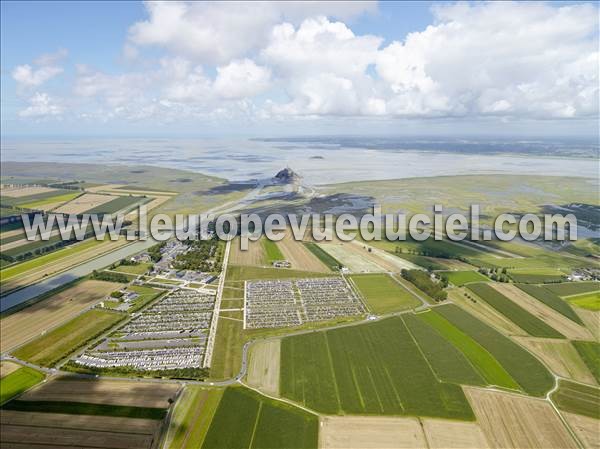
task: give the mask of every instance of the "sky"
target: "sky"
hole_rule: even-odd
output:
[[[320,2],[98,2],[2,1],[1,6],[1,136],[220,136],[339,135],[457,135],[598,137],[599,87],[599,35],[598,4],[567,2],[556,3]]]

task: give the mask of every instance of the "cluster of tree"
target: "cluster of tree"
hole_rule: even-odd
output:
[[[110,296],[113,298],[119,299],[123,297],[124,294],[120,291],[116,290],[118,291],[115,291],[111,292]]]
[[[510,278],[507,272],[507,268],[486,268],[482,267],[477,271],[495,281],[499,282],[503,282],[507,283],[510,282]]]
[[[119,367],[103,368],[80,365],[70,362],[62,367],[68,370],[88,374],[123,376],[140,376],[160,378],[164,377],[178,379],[205,380],[209,375],[209,371],[205,368],[184,368],[163,370],[143,371],[131,366],[129,367]]]
[[[442,280],[434,281],[429,273],[421,270],[409,270],[403,269],[401,272],[402,277],[415,285],[420,290],[436,301],[443,301],[447,299],[447,293],[444,289],[444,286],[447,286],[447,281]]]
[[[432,246],[427,242],[423,242],[419,247],[414,249],[410,248],[405,250],[401,247],[397,246],[395,250],[396,254],[402,254],[404,253],[412,255],[416,255],[439,258],[448,259],[453,259],[462,261],[468,263],[468,259],[462,256],[452,252],[446,250],[442,248],[437,248]]]
[[[110,272],[106,271],[100,271],[94,270],[91,275],[92,279],[120,283],[129,283],[129,278],[125,275],[121,273]]]
[[[147,251],[150,257],[153,262],[157,262],[161,259],[162,255],[161,253],[161,249],[165,246],[166,242],[162,242],[149,248]]]
[[[173,263],[173,267],[178,270],[189,270],[207,272],[221,270],[221,250],[219,242],[215,237],[207,240],[197,240],[188,242],[190,249],[185,253],[177,256]]]
[[[18,254],[13,256],[3,253],[2,256],[3,259],[11,262],[18,261],[23,261],[31,258],[37,256],[54,251],[68,245],[78,242],[80,240],[74,239],[69,240],[59,240],[37,248],[33,250]]]
[[[473,303],[477,303],[477,301],[474,297],[469,294],[470,293],[465,292],[464,295],[467,299],[471,300]]]

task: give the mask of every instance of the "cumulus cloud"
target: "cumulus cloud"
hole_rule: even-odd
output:
[[[247,56],[248,52],[261,48],[268,38],[272,27],[286,19],[295,23],[307,17],[320,14],[348,19],[368,11],[375,11],[376,2],[210,2],[146,2],[148,20],[137,22],[129,28],[129,41],[137,46],[155,45],[164,47],[178,55],[193,59],[199,62],[214,64],[226,64],[232,60]]]
[[[41,55],[33,61],[34,66],[28,64],[20,65],[14,68],[12,72],[12,77],[18,84],[20,88],[25,88],[38,87],[50,79],[63,72],[63,68],[55,65],[67,56],[67,51],[62,49],[55,53]]]
[[[497,2],[444,4],[433,7],[433,24],[409,34],[401,41],[385,41],[382,36],[355,33],[348,21],[374,8],[374,3],[306,2],[269,2],[263,3],[191,2],[147,2],[148,19],[131,25],[122,53],[136,71],[112,74],[79,65],[72,90],[78,101],[90,110],[96,105],[102,116],[143,120],[154,118],[173,120],[183,117],[226,119],[241,116],[250,118],[363,116],[424,118],[439,117],[565,119],[598,117],[599,88],[598,9],[593,5]],[[30,65],[17,66],[12,72],[21,87],[35,88],[62,71],[59,61],[67,55],[64,51],[39,57]],[[40,94],[29,99],[28,116],[45,109],[52,116],[51,98]],[[154,51],[148,59],[144,46],[159,46],[166,51],[157,58]]]
[[[38,118],[50,116],[56,116],[62,114],[63,108],[59,105],[46,93],[36,93],[28,100],[29,106],[18,112],[19,116],[24,117],[33,117]]]
[[[233,61],[225,66],[216,68],[218,73],[214,85],[216,93],[222,97],[230,99],[238,98],[253,97],[263,92],[268,88],[270,81],[271,73],[270,69],[257,65],[254,61],[247,59]]]

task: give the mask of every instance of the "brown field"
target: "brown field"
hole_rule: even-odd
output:
[[[464,288],[453,288],[448,291],[450,299],[465,310],[496,329],[506,335],[514,335],[527,336],[527,333],[511,321],[510,321],[482,300],[478,298],[475,304],[463,294],[468,291]],[[473,297],[476,295],[469,291],[468,294]]]
[[[446,259],[442,258],[428,257],[431,260],[447,267],[448,269],[453,270],[463,271],[468,270],[477,270],[477,267],[462,261],[455,259]]]
[[[572,429],[583,444],[585,448],[592,449],[600,449],[600,421],[593,418],[570,413],[563,412],[562,414]]]
[[[151,434],[157,429],[158,421],[150,419],[130,418],[124,418],[107,416],[63,414],[55,413],[27,412],[4,410],[0,416],[0,421],[2,425],[16,425],[14,426],[28,425],[33,423],[37,426],[44,427],[57,427],[84,428],[87,430],[106,431],[121,427],[124,419],[127,421],[127,432],[134,434]]]
[[[229,263],[235,265],[266,266],[266,260],[261,240],[253,242],[251,240],[248,245],[248,250],[244,251],[240,250],[240,239],[236,238],[232,243],[230,247]]]
[[[600,312],[596,312],[575,307],[573,308],[582,320],[596,341],[600,341]]]
[[[7,361],[1,361],[0,364],[0,378],[2,378],[15,371],[21,367],[22,366],[18,364],[13,362]]]
[[[50,447],[91,448],[112,448],[143,449],[150,448],[155,437],[154,433],[143,434],[127,432],[130,419],[113,418],[112,427],[105,430],[94,430],[86,428],[85,425],[77,425],[73,428],[66,428],[70,423],[68,416],[74,415],[59,415],[67,416],[66,420],[55,427],[39,427],[39,421],[31,422],[27,424],[17,425],[2,423],[0,440],[3,448],[46,448]],[[88,423],[94,426],[94,421],[106,417],[86,416]],[[3,419],[6,412],[2,412]]]
[[[75,214],[80,214],[94,207],[99,206],[115,199],[114,196],[91,193],[86,193],[81,196],[72,200],[55,210],[56,213]]]
[[[319,449],[355,449],[408,448],[415,449],[428,447],[419,419],[413,418],[385,417],[369,417],[355,416],[333,417],[321,417],[319,436]]]
[[[3,187],[1,190],[1,194],[8,197],[17,198],[44,193],[56,191],[58,189],[46,187],[32,187]]]
[[[0,351],[5,352],[23,344],[43,332],[62,324],[99,301],[106,295],[119,288],[122,284],[93,280],[87,280],[72,287],[2,319],[0,329]]]
[[[122,239],[115,241],[109,240],[73,255],[69,255],[41,266],[26,271],[8,280],[2,282],[3,291],[7,292],[13,289],[31,284],[43,278],[64,270],[89,260],[90,259],[115,250],[127,244],[132,243]],[[86,240],[80,243],[86,242]]]
[[[529,337],[514,337],[518,342],[539,357],[554,373],[564,377],[592,385],[596,385],[595,379],[575,349],[569,341],[553,339],[548,339]]]
[[[285,238],[276,243],[284,256],[291,264],[292,269],[326,273],[332,271],[315,256],[300,242],[294,240],[290,231],[286,233]]]
[[[403,269],[417,269],[419,267],[404,259],[395,256],[383,250],[367,245],[363,242],[353,241],[348,243],[350,243],[357,254],[371,261],[375,264],[387,271],[394,272],[399,272]]]
[[[272,395],[278,395],[279,391],[280,359],[280,339],[271,339],[273,340],[260,341],[256,342],[251,346],[249,363],[247,377],[248,384],[265,392]]]
[[[577,444],[552,407],[547,401],[511,394],[468,387],[464,387],[465,392],[472,406],[478,422],[492,448],[538,448],[542,449],[551,448],[578,448]]]
[[[476,423],[452,421],[435,419],[421,419],[423,427],[430,449],[441,449],[462,448],[467,449],[474,448],[483,449],[491,447],[481,429]]]
[[[77,402],[145,407],[167,408],[169,406],[168,399],[174,398],[179,387],[176,383],[144,383],[131,381],[111,380],[106,379],[100,380],[73,380],[65,378],[61,378],[40,385],[30,390],[20,397],[19,400],[42,401],[54,401]]]
[[[533,298],[514,285],[492,283],[491,286],[522,307],[526,310],[546,323],[569,339],[589,340],[593,337],[588,330],[547,306],[540,301]]]

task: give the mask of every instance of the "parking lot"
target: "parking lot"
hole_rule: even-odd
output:
[[[366,312],[364,305],[342,277],[330,277],[326,278],[313,278],[290,280],[246,281],[245,286],[244,311],[244,328],[262,328],[296,326],[306,322],[312,322],[329,320],[337,318],[362,314]]]
[[[202,366],[208,332],[213,314],[215,295],[190,289],[178,289],[171,292],[136,316],[103,341],[75,359],[76,363],[97,368],[110,368],[127,367],[142,371],[162,370],[188,368],[198,368]]]

